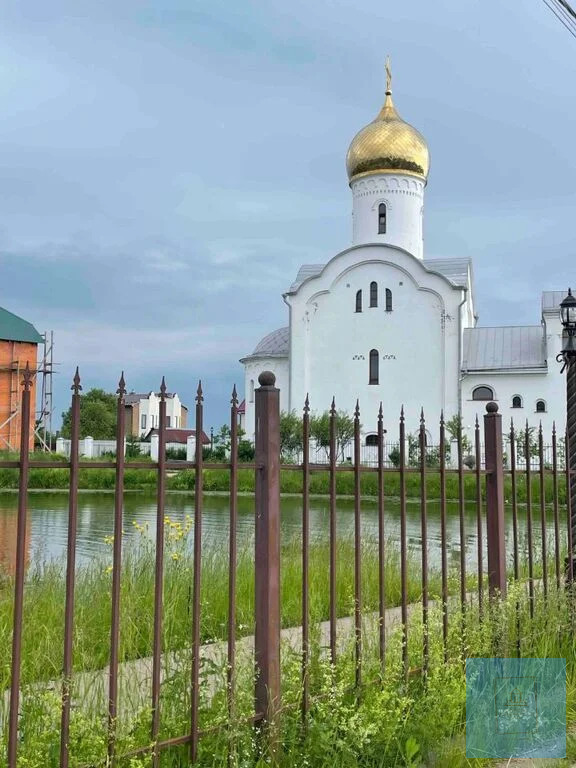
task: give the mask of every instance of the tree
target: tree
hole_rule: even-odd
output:
[[[229,425],[223,424],[218,431],[213,437],[213,447],[204,447],[203,452],[204,458],[209,457],[209,461],[225,462],[230,453],[231,443],[231,433]]]
[[[538,440],[535,427],[528,427],[527,430],[520,430],[515,433],[515,437],[517,456],[518,456],[526,461],[526,438],[528,438],[528,453],[531,458],[538,456],[539,451]]]
[[[462,448],[463,453],[470,453],[472,449],[472,444],[470,438],[462,432],[463,427],[461,414],[456,414],[449,419],[445,421],[445,429],[449,436],[450,440],[457,441],[461,432]]]
[[[228,460],[231,450],[231,431],[229,425],[223,424],[213,438],[213,447],[212,452],[209,446],[203,448],[203,459],[215,462],[224,462]],[[251,442],[245,439],[245,431],[239,428],[237,431],[238,460],[242,462],[248,462],[254,460],[254,448]]]
[[[96,439],[114,439],[116,435],[117,396],[100,389],[92,389],[84,394],[80,394],[80,414],[79,435],[81,439],[90,436]],[[62,413],[62,426],[61,433],[64,438],[71,438],[71,407],[66,411]]]
[[[129,434],[126,438],[126,447],[125,458],[136,458],[141,456],[142,454],[139,438],[133,434]]]
[[[239,439],[238,446],[238,460],[241,462],[250,462],[254,460],[255,454],[255,450],[253,445],[250,440],[244,439]]]
[[[342,461],[344,461],[344,453],[347,446],[354,437],[354,419],[344,411],[340,410],[336,412],[335,426],[336,448],[336,455]],[[313,414],[310,418],[310,437],[316,441],[317,446],[323,448],[329,458],[330,438],[330,412],[326,411],[320,415]]]
[[[281,456],[283,460],[290,460],[294,454],[303,450],[302,421],[294,409],[293,411],[280,413],[280,446]]]

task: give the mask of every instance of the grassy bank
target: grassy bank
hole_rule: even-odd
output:
[[[46,469],[36,468],[30,470],[29,485],[30,489],[66,489],[69,484],[69,471],[64,468]],[[79,488],[86,490],[110,490],[114,488],[115,480],[114,469],[82,469],[79,473]],[[130,490],[152,490],[156,488],[157,475],[154,469],[131,469],[128,463],[125,473],[125,489]],[[230,486],[230,475],[227,469],[203,470],[204,489],[208,492],[213,491],[227,492]],[[193,491],[195,486],[195,472],[191,470],[182,470],[170,474],[167,480],[167,490]],[[294,470],[281,470],[281,494],[302,494],[302,473]],[[312,473],[310,481],[310,494],[327,495],[329,491],[329,474],[325,470]],[[336,478],[336,490],[338,495],[352,495],[354,491],[354,472],[338,472]],[[368,497],[376,497],[378,493],[377,475],[373,472],[364,472],[361,478],[361,492]],[[385,475],[385,496],[397,498],[400,494],[400,479],[398,471],[388,471]],[[240,469],[238,476],[238,490],[244,493],[254,493],[254,470]],[[0,468],[0,489],[18,489],[18,470]],[[429,499],[440,499],[440,474],[431,470],[427,476],[427,494]],[[420,496],[420,479],[418,473],[411,472],[406,474],[406,492],[408,497],[414,498]],[[474,501],[476,497],[476,480],[473,472],[466,471],[464,475],[464,499]],[[459,490],[457,474],[451,473],[446,476],[446,493],[448,499],[458,499]],[[526,479],[519,473],[517,480],[517,498],[519,503],[526,502]],[[540,487],[539,477],[533,473],[531,485],[533,502],[539,503]],[[551,503],[553,491],[552,477],[548,474],[545,478],[545,498]],[[558,477],[559,502],[565,504],[565,476]],[[511,477],[505,476],[505,497],[511,499]]]
[[[208,730],[218,723],[226,727],[210,732],[201,739],[197,766],[201,768],[250,767],[363,768],[457,768],[501,764],[494,760],[465,759],[466,685],[462,649],[467,657],[516,656],[516,606],[519,602],[523,656],[566,658],[567,664],[567,724],[574,723],[576,702],[576,673],[570,602],[565,592],[547,602],[537,599],[534,620],[530,620],[524,590],[513,591],[499,609],[485,613],[481,624],[475,610],[468,613],[464,638],[459,620],[451,621],[448,645],[448,662],[444,661],[439,611],[430,611],[430,671],[425,683],[419,675],[403,680],[401,643],[398,632],[388,639],[386,676],[380,681],[375,638],[364,638],[364,680],[376,682],[364,687],[359,698],[351,686],[355,673],[353,646],[342,649],[335,666],[328,665],[324,648],[312,643],[309,683],[312,700],[306,730],[302,729],[299,707],[301,692],[299,654],[285,650],[282,655],[282,707],[275,754],[259,754],[253,729],[242,722],[252,714],[252,667],[248,662],[238,668],[236,709],[231,723],[227,724],[224,669],[202,669],[203,680],[216,678],[220,684],[214,697],[201,697],[200,726]],[[50,768],[58,764],[58,740],[60,712],[58,691],[29,686],[22,692],[20,764],[29,768]],[[72,713],[70,747],[72,765],[103,763],[108,741],[104,713],[92,713],[76,698]],[[190,732],[189,696],[190,686],[189,659],[185,659],[162,688],[160,739],[168,739]],[[122,753],[149,743],[151,713],[144,709],[118,721],[118,749]],[[421,624],[416,613],[409,626],[409,661],[412,668],[421,666]],[[188,763],[186,745],[161,752],[160,768],[181,768]],[[118,759],[118,768],[149,768],[150,757]],[[551,768],[571,765],[576,754],[576,743],[568,741],[568,759],[551,763]],[[228,761],[228,748],[232,749],[232,759]]]
[[[25,592],[24,618],[23,681],[28,682],[57,676],[60,668],[65,587],[65,570],[62,562],[31,565]],[[125,551],[121,583],[122,619],[120,656],[125,660],[148,656],[152,654],[154,589],[154,548],[143,528],[141,544]],[[104,667],[108,661],[110,621],[111,556],[79,570],[76,583],[76,600],[74,664],[77,671]],[[190,615],[193,560],[189,541],[191,520],[184,525],[166,518],[166,558],[164,588],[164,646],[166,650],[186,647],[190,637]],[[202,567],[202,641],[207,642],[226,638],[228,607],[228,566],[227,551],[211,549],[204,553]],[[294,626],[301,624],[301,550],[299,544],[291,544],[282,549],[282,626]],[[327,619],[329,614],[329,549],[325,543],[313,543],[310,552],[310,611],[313,622]],[[237,572],[237,633],[241,635],[253,634],[254,574],[252,548],[239,553]],[[339,543],[337,554],[338,615],[350,615],[354,610],[353,543],[345,540]],[[366,541],[363,545],[363,604],[365,612],[378,609],[378,556],[376,542]],[[10,648],[13,590],[12,581],[6,577],[0,584],[0,645]],[[385,573],[387,606],[400,603],[399,559],[395,546],[389,543]],[[409,562],[408,599],[415,602],[421,594],[419,564],[414,558]],[[8,685],[9,666],[0,662],[0,690]],[[439,574],[430,573],[430,589],[432,596],[440,593]],[[450,585],[455,594],[459,586],[453,578]]]

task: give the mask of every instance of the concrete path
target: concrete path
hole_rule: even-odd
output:
[[[150,706],[152,681],[152,657],[120,663],[118,679],[118,717],[121,721]],[[109,666],[97,670],[75,674],[73,679],[72,706],[81,708],[88,713],[105,713],[107,709],[109,676]],[[203,676],[202,696],[209,699],[226,687],[227,643],[223,641],[204,645],[201,649],[201,668],[210,672]],[[161,666],[161,682],[165,682],[179,673],[189,673],[191,662],[190,648],[163,654]],[[249,670],[253,669],[254,636],[240,637],[236,644],[237,669]],[[342,652],[354,639],[354,617],[348,616],[337,620],[337,647]],[[302,630],[299,626],[281,630],[281,641],[284,652],[301,652]],[[368,646],[378,642],[378,614],[372,613],[363,617],[363,636]],[[401,626],[401,606],[385,610],[385,631],[387,638]],[[330,621],[325,621],[313,627],[313,636],[328,655],[330,639]],[[5,725],[9,704],[9,692],[5,691],[0,707],[0,729]],[[60,691],[60,681],[51,680],[34,686],[35,691]],[[421,611],[421,603],[413,603],[408,606],[408,617]],[[430,602],[431,610],[435,603]]]

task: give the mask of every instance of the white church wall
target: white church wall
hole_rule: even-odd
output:
[[[486,402],[473,400],[473,390],[479,386],[488,386],[494,391],[494,401],[498,403],[499,411],[503,418],[503,429],[507,432],[512,418],[517,430],[524,429],[527,420],[530,427],[537,427],[542,423],[545,444],[550,442],[554,420],[558,431],[563,432],[565,419],[564,377],[560,375],[560,368],[556,365],[552,368],[539,373],[482,373],[466,374],[463,379],[462,388],[462,406],[463,424],[468,434],[472,434],[476,414],[483,430],[482,418],[486,412]],[[536,412],[536,402],[542,399],[546,405],[546,412]],[[522,407],[518,408],[511,405],[514,396],[521,396]]]
[[[276,387],[280,389],[280,411],[289,409],[289,367],[288,358],[270,357],[271,358],[259,357],[245,362],[244,366],[245,378],[245,407],[244,428],[246,435],[246,439],[253,441],[255,432],[254,390],[258,388],[258,376],[264,371],[272,371],[276,377]]]
[[[390,244],[403,248],[418,258],[423,259],[423,225],[424,183],[422,179],[406,174],[375,174],[365,178],[357,179],[351,183],[353,198],[353,232],[352,241],[354,245],[374,243]],[[379,206],[383,202],[386,206],[386,232],[379,235]]]
[[[407,432],[417,431],[422,406],[428,419],[438,422],[441,410],[458,413],[459,330],[458,312],[465,291],[453,289],[441,276],[428,273],[419,261],[402,250],[385,246],[374,245],[346,250],[332,260],[321,275],[303,284],[296,295],[286,296],[291,308],[291,354],[290,408],[300,409],[309,391],[311,410],[321,412],[329,408],[334,394],[337,408],[352,412],[359,397],[363,432],[375,430],[379,403],[383,402],[385,426],[391,432],[396,429],[401,406],[405,406]],[[369,385],[369,357],[371,348],[379,351],[379,385]],[[370,284],[374,280],[378,285],[378,307],[369,308]],[[363,312],[355,313],[355,295],[360,288],[363,292]],[[385,311],[385,288],[392,290],[393,311]]]
[[[462,410],[464,425],[472,428],[476,414],[481,418],[485,412],[485,402],[472,400],[472,392],[477,386],[486,385],[492,388],[502,416],[506,432],[512,418],[517,429],[524,429],[527,419],[529,425],[537,428],[542,423],[545,443],[550,443],[554,421],[559,434],[564,431],[566,415],[565,400],[565,376],[560,373],[561,365],[555,360],[562,347],[562,329],[559,310],[544,314],[544,330],[546,338],[546,359],[547,367],[539,371],[532,371],[469,373],[463,375],[462,386]],[[522,408],[512,408],[512,398],[517,395],[522,398]],[[536,412],[536,403],[540,399],[546,403],[546,412]]]

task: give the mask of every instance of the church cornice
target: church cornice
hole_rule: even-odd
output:
[[[387,176],[384,175],[375,177],[368,174],[364,177],[360,177],[351,184],[351,188],[353,197],[360,197],[373,196],[381,194],[408,195],[423,198],[425,183],[414,178],[407,178],[395,175]]]
[[[506,368],[496,368],[468,369],[462,368],[461,371],[463,378],[467,376],[472,376],[507,375],[516,374],[525,375],[532,375],[537,374],[544,375],[548,373],[548,366],[546,365],[541,366]]]

